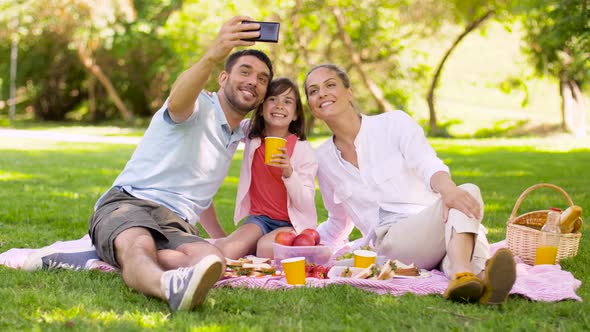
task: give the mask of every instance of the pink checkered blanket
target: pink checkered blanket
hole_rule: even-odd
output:
[[[576,279],[570,272],[561,269],[561,265],[547,265],[531,266],[518,261],[517,268],[517,279],[510,293],[523,296],[532,300],[548,302],[567,300],[583,301],[575,292],[581,285],[581,281]],[[348,285],[379,294],[401,295],[407,293],[412,293],[420,295],[437,294],[442,294],[447,286],[448,280],[440,271],[432,270],[429,278],[409,279],[392,279],[384,281],[376,280],[346,279],[325,279],[307,278],[306,287],[323,287],[327,285]],[[294,287],[286,283],[285,277],[277,276],[275,277],[260,277],[256,278],[246,277],[223,279],[217,282],[215,287],[237,287],[271,289],[288,289]],[[23,249],[15,248],[0,254],[0,264],[16,269],[21,268],[28,255],[38,249]],[[49,246],[62,249],[87,248],[90,242],[90,238],[86,236],[79,240],[69,241],[59,241]],[[88,268],[106,271],[117,271],[112,266],[100,261],[96,261]],[[504,241],[492,244],[492,252],[505,245]]]

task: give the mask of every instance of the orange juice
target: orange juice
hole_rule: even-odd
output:
[[[535,265],[546,264],[555,264],[558,250],[558,247],[554,246],[539,246],[536,250]]]

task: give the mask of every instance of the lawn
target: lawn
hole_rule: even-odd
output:
[[[128,289],[117,274],[94,271],[42,271],[31,273],[0,267],[0,297],[2,301],[0,312],[0,331],[38,330],[163,330],[221,331],[316,330],[328,331],[391,330],[506,330],[573,331],[590,329],[589,302],[565,301],[558,303],[541,303],[514,296],[501,306],[495,307],[449,303],[440,296],[417,296],[410,294],[402,296],[378,295],[346,286],[278,291],[238,289],[213,289],[203,306],[193,312],[170,314],[166,303]],[[85,234],[89,215],[96,200],[110,185],[133,152],[133,145],[89,144],[0,137],[0,253],[14,247],[41,247],[59,240],[77,239]],[[529,186],[541,182],[553,183],[567,191],[574,202],[586,211],[590,210],[590,178],[586,174],[590,159],[589,141],[575,142],[562,137],[539,139],[432,140],[433,145],[451,169],[457,183],[472,182],[480,186],[486,204],[484,223],[488,228],[491,243],[505,238],[506,221],[519,195]],[[562,261],[562,266],[583,283],[576,293],[587,301],[590,295],[590,264],[588,228],[585,224],[578,257]],[[232,215],[241,154],[237,154],[228,177],[214,201],[226,232],[233,230]],[[567,202],[560,194],[548,188],[529,194],[519,212],[542,209],[552,206],[565,207]],[[317,201],[320,222],[325,219],[326,214],[318,192]]]

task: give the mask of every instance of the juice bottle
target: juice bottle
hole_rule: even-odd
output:
[[[555,264],[559,245],[560,235],[560,229],[559,224],[560,220],[561,210],[557,208],[551,208],[548,213],[546,221],[541,230],[541,235],[536,250],[535,265],[546,264]]]

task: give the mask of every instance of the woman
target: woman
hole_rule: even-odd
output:
[[[515,280],[515,264],[510,250],[501,250],[486,264],[489,253],[489,246],[485,236],[485,228],[480,225],[483,215],[483,203],[478,187],[472,184],[455,185],[450,176],[449,169],[438,157],[428,142],[421,127],[404,112],[398,111],[372,116],[361,115],[355,110],[352,90],[347,74],[334,64],[324,64],[312,68],[305,78],[305,91],[312,114],[326,123],[333,133],[333,137],[318,148],[318,179],[325,206],[328,211],[328,220],[317,228],[326,244],[340,244],[346,241],[353,227],[357,227],[364,236],[352,245],[353,249],[368,244],[375,245],[378,253],[408,263],[412,262],[422,269],[440,268],[451,280],[444,295],[447,299],[500,303],[504,301]]]

